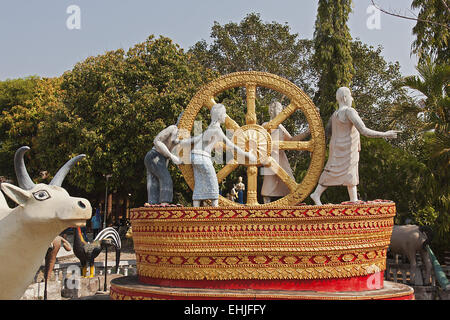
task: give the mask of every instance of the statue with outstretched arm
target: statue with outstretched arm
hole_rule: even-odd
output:
[[[178,127],[175,125],[171,125],[158,133],[153,142],[154,144],[153,148],[147,153],[144,159],[147,175],[147,188],[148,200],[145,205],[147,206],[151,204],[160,204],[165,205],[171,203],[173,199],[173,183],[167,167],[169,159],[177,165],[181,163],[180,159],[171,152],[177,145],[179,141],[177,137],[178,133]]]
[[[193,144],[194,146],[190,154],[194,175],[193,207],[199,207],[204,200],[211,200],[213,206],[218,206],[219,188],[216,173],[211,158],[211,153],[215,145],[219,142],[225,142],[226,146],[235,150],[237,154],[247,158],[251,161],[256,161],[256,156],[241,149],[230,141],[223,132],[220,125],[224,123],[227,115],[225,106],[221,104],[215,104],[211,109],[211,122],[207,129],[202,134],[186,139],[180,141],[180,146],[185,147]]]
[[[354,202],[358,201],[357,194],[357,186],[359,182],[358,168],[360,147],[360,134],[368,137],[379,138],[396,138],[399,131],[391,130],[384,132],[375,131],[367,128],[352,105],[353,99],[349,88],[342,87],[337,90],[336,97],[339,107],[332,115],[327,126],[327,132],[331,131],[331,136],[329,148],[329,157],[326,165],[319,179],[319,183],[315,190],[310,196],[317,206],[322,204],[320,198],[323,192],[330,186],[346,186],[348,190],[350,201]]]

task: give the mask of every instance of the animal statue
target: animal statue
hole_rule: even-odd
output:
[[[126,238],[126,235],[128,231],[131,227],[131,224],[129,220],[127,219],[123,221],[117,229],[120,237],[122,239]]]
[[[18,205],[13,208],[9,207],[4,196],[0,192],[0,262],[0,300],[6,300],[19,299],[31,283],[45,256],[49,245],[57,235],[67,228],[75,226],[84,226],[87,219],[90,219],[92,210],[89,200],[70,196],[61,186],[64,179],[73,165],[82,159],[86,155],[78,155],[67,162],[58,171],[49,184],[35,184],[28,174],[23,159],[24,153],[31,148],[25,146],[18,149],[15,154],[14,165],[19,187],[8,183],[1,183],[1,190]]]
[[[66,251],[71,251],[72,249],[71,245],[70,244],[67,240],[60,236],[57,236],[51,243],[49,247],[45,256],[45,268],[44,275],[45,283],[44,296],[44,300],[47,300],[47,282],[53,270],[56,261],[57,255],[62,245]]]
[[[405,255],[410,263],[410,276],[412,281],[416,283],[416,253],[419,253],[425,266],[425,284],[430,284],[431,280],[431,274],[432,266],[429,254],[427,250],[427,247],[431,241],[432,237],[431,229],[429,227],[407,224],[409,225],[394,225],[389,248],[392,254],[400,254]]]
[[[92,278],[95,273],[94,259],[100,254],[102,250],[111,245],[115,247],[116,255],[116,268],[115,272],[119,273],[120,254],[121,246],[121,240],[119,234],[114,228],[110,227],[103,229],[95,238],[91,243],[82,231],[80,227],[76,227],[74,234],[74,239],[73,250],[75,255],[80,261],[82,269],[82,276],[87,277],[87,267],[89,264],[90,270],[89,277]]]

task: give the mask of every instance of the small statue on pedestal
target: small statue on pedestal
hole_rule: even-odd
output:
[[[360,146],[360,134],[369,137],[373,137],[396,138],[399,131],[391,130],[384,132],[375,131],[367,128],[366,127],[355,109],[351,107],[353,99],[349,88],[345,87],[340,87],[336,93],[336,98],[340,108],[334,112],[329,121],[326,130],[328,134],[331,129],[331,136],[328,161],[320,177],[318,185],[315,190],[310,196],[316,205],[321,205],[320,196],[326,190],[328,186],[347,186],[348,191],[351,203],[358,201],[357,192],[357,186],[359,183],[358,169]]]
[[[234,202],[238,196],[238,194],[236,190],[236,185],[233,185],[233,187],[229,193],[227,195],[227,199],[228,199]]]
[[[235,187],[237,194],[237,202],[241,204],[244,204],[244,196],[243,198],[245,188],[245,184],[241,181],[244,179],[240,176],[238,179],[238,183],[235,186]]]

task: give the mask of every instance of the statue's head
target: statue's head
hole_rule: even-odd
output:
[[[211,121],[214,122],[224,123],[226,118],[226,109],[224,105],[222,104],[215,104],[211,109],[210,114],[211,112]]]
[[[24,153],[30,148],[25,146],[18,149],[15,154],[14,164],[19,187],[6,183],[1,183],[1,189],[8,197],[19,205],[24,214],[23,216],[28,222],[41,223],[50,223],[57,224],[66,228],[72,226],[80,226],[85,225],[86,220],[90,218],[92,209],[90,203],[87,199],[71,197],[61,185],[65,177],[71,168],[79,161],[85,157],[85,155],[79,155],[66,162],[64,166],[59,169],[52,180],[49,184],[35,184],[29,176],[24,163]]]
[[[269,105],[269,114],[271,118],[273,118],[279,114],[283,109],[283,108],[282,104],[278,101],[272,101]]]
[[[353,97],[352,97],[350,89],[347,87],[341,87],[337,90],[336,95],[336,99],[339,104],[344,104],[348,106],[350,106],[352,105]]]

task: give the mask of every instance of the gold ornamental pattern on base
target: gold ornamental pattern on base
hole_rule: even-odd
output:
[[[140,276],[163,279],[206,280],[262,279],[323,279],[362,276],[384,271],[386,264],[386,251],[389,245],[396,208],[394,202],[371,202],[363,204],[286,207],[282,208],[258,207],[203,207],[137,208],[131,210],[134,246],[137,258],[137,271]]]

